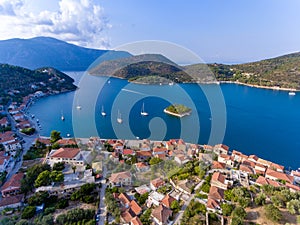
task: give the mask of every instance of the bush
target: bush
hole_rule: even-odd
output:
[[[282,215],[279,209],[273,205],[271,204],[267,205],[264,208],[266,215],[267,218],[275,222],[277,222],[281,220],[282,216]]]
[[[28,219],[32,218],[35,214],[36,210],[36,207],[32,206],[27,206],[23,211],[21,217],[23,219]]]
[[[68,200],[63,198],[64,199],[60,199],[56,205],[57,208],[59,209],[63,209],[69,206],[69,204]]]

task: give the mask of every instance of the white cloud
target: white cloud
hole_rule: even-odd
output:
[[[110,25],[107,18],[105,17],[103,9],[100,5],[95,3],[97,0],[59,0],[59,9],[56,11],[50,11],[49,9],[41,10],[38,12],[30,12],[28,7],[26,7],[27,0],[0,0],[0,20],[2,21],[0,24],[0,39],[6,39],[18,37],[21,38],[27,38],[37,36],[49,36],[53,37],[86,47],[103,48],[108,48],[109,44],[108,39],[105,34],[105,30],[109,29]]]

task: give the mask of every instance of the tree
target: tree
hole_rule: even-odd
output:
[[[54,143],[60,139],[62,139],[61,134],[59,131],[53,130],[52,132],[51,130],[50,139],[51,143]]]
[[[300,213],[300,200],[294,199],[290,201],[287,204],[287,210],[292,214]]]
[[[238,217],[242,219],[243,220],[246,216],[247,214],[245,210],[241,206],[237,206],[232,212],[232,217]]]
[[[221,206],[221,210],[222,208],[223,215],[227,216],[231,215],[232,212],[234,208],[234,205],[225,203],[222,203]]]
[[[30,224],[27,220],[23,219],[19,220],[15,225],[29,225]]]
[[[54,163],[53,168],[53,170],[60,171],[64,170],[65,168],[65,162],[63,161],[64,162],[60,162]]]
[[[62,182],[64,181],[64,176],[62,172],[61,171],[57,171],[55,170],[51,172],[50,175],[50,180],[53,182],[59,182],[57,183]]]
[[[266,200],[266,197],[264,193],[259,193],[261,194],[258,194],[254,200],[256,205],[261,206],[259,205],[264,205]]]
[[[275,206],[271,204],[264,206],[265,213],[267,218],[275,222],[277,222],[281,220],[282,216],[282,215],[279,209]]]
[[[35,215],[36,207],[32,206],[27,206],[22,213],[21,218],[24,219],[29,219],[33,217]]]
[[[150,159],[149,163],[150,165],[154,165],[159,163],[163,161],[162,159],[155,157],[154,157]]]
[[[46,170],[47,171],[44,171],[40,173],[35,181],[34,185],[36,188],[42,186],[46,186],[51,184],[50,173],[51,175],[50,171]]]
[[[173,211],[174,212],[178,212],[180,208],[180,205],[178,201],[176,200],[174,200],[171,204],[171,206],[170,206]]]

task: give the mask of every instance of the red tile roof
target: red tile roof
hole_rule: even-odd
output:
[[[212,168],[213,169],[225,169],[226,168],[226,164],[224,163],[219,162],[217,161],[213,161]]]
[[[246,165],[241,164],[239,168],[239,170],[243,171],[250,174],[254,174],[253,168]]]
[[[221,189],[217,187],[213,186],[211,186],[209,193],[209,197],[216,200],[223,200],[224,196],[224,190]]]
[[[6,197],[1,199],[0,203],[0,207],[10,206],[11,205],[21,202],[24,196],[22,195],[14,195],[16,196],[12,196]]]
[[[266,176],[265,174],[266,178],[267,176],[273,179],[279,179],[287,181],[285,182],[293,183],[294,179],[294,177],[281,172],[275,171],[269,168],[268,168],[266,172]]]
[[[61,148],[57,150],[49,157],[62,158],[66,158],[71,159],[75,157],[79,154],[80,150],[77,148]]]
[[[6,182],[5,183],[1,188],[1,191],[5,191],[9,189],[10,190],[20,189],[21,187],[21,181],[24,175],[23,173],[19,173],[15,174]]]
[[[130,202],[130,206],[131,210],[136,214],[134,215],[139,215],[142,211],[142,209],[135,200],[133,200]]]
[[[207,204],[207,208],[214,209],[219,208],[220,207],[217,201],[211,198],[208,198]]]
[[[166,207],[162,205],[159,205],[159,206],[154,209],[153,208],[152,215],[152,216],[156,218],[156,219],[164,224],[168,221],[168,218],[172,215],[172,211]]]
[[[164,185],[165,183],[165,181],[161,178],[157,178],[155,179],[150,181],[152,185],[156,188],[157,188]]]
[[[62,146],[69,145],[76,145],[77,144],[75,140],[73,139],[61,139],[57,141],[58,144]]]
[[[173,201],[176,201],[176,199],[168,194],[162,199],[161,204],[162,204],[167,207],[170,208],[171,208],[171,205]]]
[[[130,209],[127,210],[121,213],[121,216],[123,220],[127,223],[128,223],[136,216],[132,210]]]
[[[211,181],[220,181],[218,182],[224,183],[225,181],[225,176],[219,172],[215,172],[212,176]]]
[[[131,149],[124,149],[123,151],[123,155],[131,155],[135,152]]]
[[[152,156],[152,152],[150,151],[137,151],[136,154],[137,156],[144,157],[151,157]]]
[[[129,207],[130,200],[129,196],[125,193],[121,193],[118,197],[118,198],[123,205],[128,205]]]
[[[109,179],[111,182],[116,183],[120,181],[120,179],[124,179],[129,178],[131,177],[131,173],[128,171],[124,171],[126,172],[113,173]]]
[[[131,224],[134,225],[143,225],[139,218],[137,216],[135,217],[131,220]]]
[[[263,185],[270,185],[275,187],[279,187],[281,186],[279,182],[268,179],[262,176],[259,176],[256,181],[257,184],[262,186]]]

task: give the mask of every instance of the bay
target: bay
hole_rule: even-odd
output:
[[[29,113],[33,114],[39,119],[41,126],[40,135],[49,136],[52,130],[59,130],[63,136],[87,137],[94,136],[99,136],[103,138],[118,138],[122,139],[147,138],[158,140],[167,140],[171,138],[182,138],[188,142],[196,142],[200,144],[212,144],[223,143],[229,146],[231,150],[235,149],[246,154],[255,154],[260,157],[289,167],[296,168],[300,167],[300,95],[289,96],[287,92],[255,88],[235,84],[207,85],[188,84],[172,85],[140,85],[130,83],[124,80],[114,78],[86,76],[81,73],[69,72],[68,74],[74,78],[79,87],[78,91],[65,93],[40,99],[30,107]],[[166,114],[162,110],[172,103],[180,103],[192,108],[192,115],[180,119]],[[140,114],[143,103],[149,115],[145,117]],[[121,115],[123,122],[122,124],[117,123],[118,111]],[[100,115],[102,106],[107,114],[104,118]],[[63,113],[65,120],[60,120]],[[80,110],[75,107],[81,105]]]

